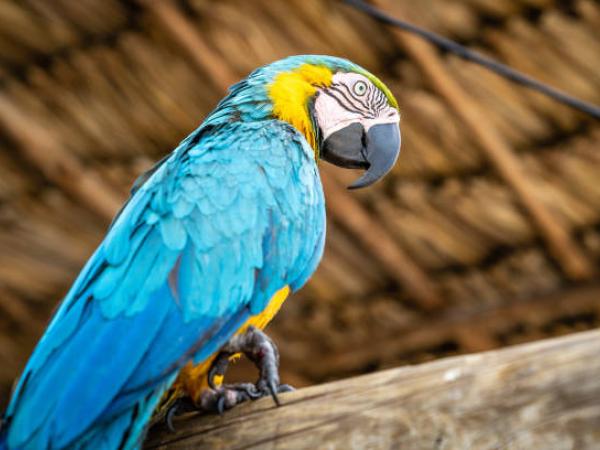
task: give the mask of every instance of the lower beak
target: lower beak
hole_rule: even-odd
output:
[[[356,189],[368,186],[376,182],[389,172],[396,162],[400,152],[401,137],[398,123],[377,124],[370,127],[367,133],[360,123],[354,123],[333,133],[323,142],[322,158],[331,163],[344,168],[361,168],[366,169],[365,173],[348,188]]]

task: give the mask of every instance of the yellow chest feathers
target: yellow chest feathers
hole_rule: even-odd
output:
[[[305,64],[294,70],[278,74],[269,88],[269,95],[273,105],[273,116],[280,120],[288,122],[303,134],[313,149],[317,152],[316,135],[309,111],[309,101],[314,95],[319,87],[329,87],[332,80],[332,72],[326,67]]]

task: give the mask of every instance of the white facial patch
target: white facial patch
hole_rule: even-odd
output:
[[[355,73],[337,73],[333,76],[331,85],[318,91],[314,106],[314,110],[318,125],[325,139],[335,132],[353,123],[361,123],[366,133],[375,124],[399,123],[400,117],[398,111],[390,105],[385,94],[363,75]]]

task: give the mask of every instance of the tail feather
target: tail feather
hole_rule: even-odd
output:
[[[103,450],[114,450],[122,448],[133,448],[125,445],[131,436],[130,430],[134,427],[136,422],[135,411],[128,410],[124,413],[102,424],[98,424],[94,429],[87,432],[85,436],[70,447],[81,449],[90,450],[94,449]]]
[[[2,414],[0,414],[0,450],[8,450],[8,445],[6,439],[6,431],[5,427],[6,423]]]
[[[79,449],[90,450],[113,450],[117,449],[130,450],[136,450],[141,448],[146,431],[146,426],[150,422],[150,418],[159,401],[166,387],[174,380],[171,378],[164,385],[159,388],[154,390],[147,395],[133,408],[128,409],[104,423],[100,423],[86,433],[84,438],[72,446]],[[1,446],[0,450],[5,450]]]
[[[128,408],[106,420],[95,425],[74,441],[68,444],[68,449],[89,450],[137,450],[141,448],[146,431],[146,427],[154,410],[161,398],[163,392],[173,380],[171,376],[167,381],[158,388],[151,391],[145,396],[132,408]],[[0,421],[0,450],[16,450],[8,445],[8,426],[3,427]],[[26,446],[34,448],[38,446],[31,441]]]

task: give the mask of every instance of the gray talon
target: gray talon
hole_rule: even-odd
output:
[[[167,427],[172,433],[176,432],[173,422],[174,417],[185,413],[190,412],[197,410],[197,408],[189,397],[182,397],[177,399],[171,407],[167,411],[164,420]]]
[[[173,424],[173,418],[175,415],[175,409],[171,408],[170,407],[166,414],[165,421],[168,429],[171,433],[175,433],[176,431]]]
[[[278,388],[276,387],[275,383],[271,380],[267,382],[267,385],[269,392],[275,403],[278,407],[282,405],[281,404],[277,395]]]

